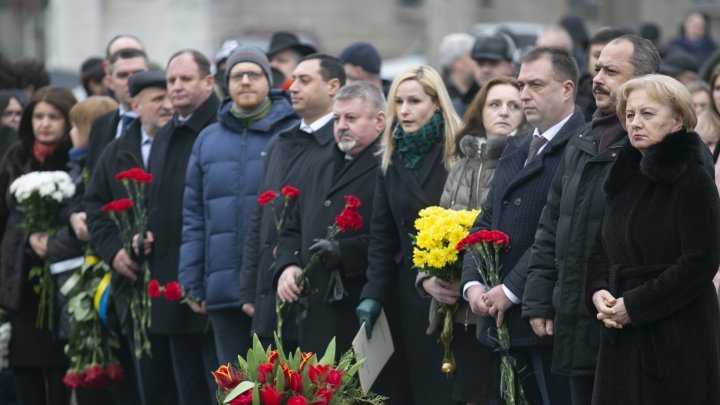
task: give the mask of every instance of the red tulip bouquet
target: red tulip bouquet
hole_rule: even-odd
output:
[[[152,181],[152,175],[139,168],[135,168],[116,174],[115,179],[123,184],[128,194],[129,198],[113,201],[104,206],[102,210],[108,213],[118,228],[123,247],[128,252],[132,252],[132,239],[134,234],[145,235],[147,228],[148,214],[145,204],[145,192],[147,187]],[[151,345],[148,334],[151,324],[151,303],[150,298],[146,293],[148,284],[151,276],[148,262],[144,260],[141,264],[141,269],[136,287],[131,289],[130,308],[133,325],[133,337],[135,345],[135,357],[139,358],[144,354],[151,355]],[[132,209],[132,217],[128,211]]]
[[[301,352],[300,349],[286,356],[276,335],[276,350],[264,349],[255,335],[253,346],[248,352],[245,358],[238,356],[238,363],[234,366],[230,363],[221,366],[212,373],[218,386],[217,393],[218,404],[247,405],[333,405],[364,403],[378,405],[384,404],[386,398],[371,392],[364,394],[355,376],[363,361],[355,361],[352,351],[347,351],[335,365],[335,339],[330,342],[323,357],[319,360],[314,353]]]
[[[457,244],[457,251],[467,250],[477,265],[477,270],[484,286],[488,290],[502,283],[500,259],[500,253],[510,247],[508,234],[495,230],[482,230],[467,236]],[[501,362],[500,366],[501,376],[500,388],[502,397],[506,404],[511,405],[519,404],[523,405],[527,404],[522,387],[517,380],[517,371],[514,359],[509,355],[510,343],[510,337],[507,325],[503,324],[495,329],[495,336],[490,331],[490,337],[498,344],[501,355]]]

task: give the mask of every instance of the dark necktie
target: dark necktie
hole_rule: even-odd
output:
[[[530,163],[536,156],[541,147],[547,142],[547,139],[541,136],[534,135],[529,148],[528,156],[526,161],[526,165]]]
[[[129,125],[135,118],[135,117],[130,116],[124,114],[120,116],[121,124],[121,126],[120,135],[124,134],[127,129]]]

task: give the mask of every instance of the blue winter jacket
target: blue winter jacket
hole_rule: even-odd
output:
[[[188,163],[183,205],[183,225],[179,269],[179,282],[195,300],[205,300],[208,310],[241,307],[239,293],[240,289],[239,276],[246,233],[256,201],[263,174],[265,150],[272,136],[297,124],[298,120],[285,93],[272,89],[270,95],[272,102],[271,111],[262,119],[246,127],[236,118],[230,114],[231,100],[227,98],[219,108],[217,122],[205,128],[198,136]]]

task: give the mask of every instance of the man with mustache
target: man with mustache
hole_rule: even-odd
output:
[[[569,377],[573,405],[590,404],[591,400],[601,324],[587,311],[585,292],[587,261],[599,231],[604,210],[605,196],[602,187],[605,176],[620,150],[627,142],[627,135],[617,119],[614,92],[624,83],[634,77],[657,72],[660,64],[659,52],[650,41],[629,34],[610,41],[603,49],[595,65],[596,75],[593,80],[593,94],[598,108],[588,126],[570,140],[549,191],[530,255],[527,279],[523,297],[523,318],[528,319],[533,330],[539,337],[555,336],[552,372]]]
[[[550,373],[553,339],[535,335],[527,323],[521,319],[521,302],[526,279],[529,253],[548,190],[569,140],[585,125],[584,115],[574,103],[577,83],[578,69],[575,61],[568,51],[557,48],[539,47],[528,52],[523,58],[518,77],[521,90],[520,96],[527,121],[535,127],[534,131],[508,138],[508,144],[499,161],[488,197],[472,230],[499,230],[508,234],[512,248],[502,255],[502,284],[490,289],[482,285],[474,258],[465,255],[462,277],[463,294],[474,313],[486,317],[485,322],[477,326],[477,338],[485,345],[495,349],[496,343],[489,337],[488,328],[507,323],[511,340],[511,353],[515,358],[526,397],[531,404],[560,405],[569,403],[569,391],[567,379]]]

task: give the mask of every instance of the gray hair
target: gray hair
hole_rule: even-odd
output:
[[[374,114],[385,110],[386,106],[385,97],[379,87],[370,83],[361,81],[356,81],[341,87],[334,97],[334,101],[345,101],[358,98],[363,100],[368,106],[369,111]]]
[[[652,41],[635,35],[623,35],[610,42],[617,43],[621,41],[629,41],[633,46],[633,52],[628,62],[634,67],[634,76],[636,77],[651,74],[659,73],[661,59],[658,51]]]
[[[469,54],[475,42],[475,38],[471,35],[466,33],[452,33],[443,37],[439,45],[438,52],[439,65],[443,68],[449,67],[453,60]]]

